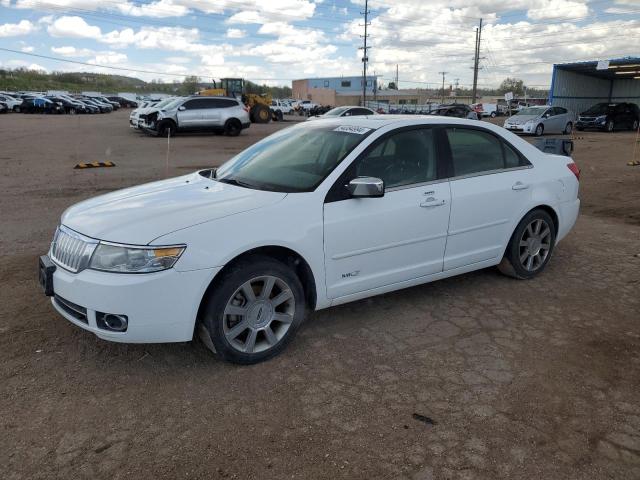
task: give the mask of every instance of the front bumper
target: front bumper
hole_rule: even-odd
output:
[[[190,341],[193,335],[196,318],[200,304],[207,287],[220,268],[207,269],[182,272],[173,269],[151,274],[119,274],[85,270],[75,275],[58,266],[53,274],[53,289],[55,296],[51,298],[52,304],[58,313],[77,326],[93,333],[101,339],[125,343],[157,343]],[[128,316],[128,326],[126,332],[114,332],[99,327],[96,321],[96,312],[124,315]],[[80,319],[69,308],[69,302],[73,308],[79,307],[86,310],[86,318]]]
[[[576,128],[585,129],[597,129],[601,130],[605,129],[606,123],[606,121],[602,122],[590,121],[584,121],[578,120],[576,123]]]
[[[535,127],[534,125],[524,124],[518,124],[520,125],[512,124],[506,124],[505,123],[504,128],[510,131],[517,133],[534,133],[535,131]]]

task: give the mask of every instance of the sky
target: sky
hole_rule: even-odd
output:
[[[272,85],[291,85],[292,78],[361,75],[364,0],[0,0],[0,66],[7,68],[24,67],[49,71],[83,71],[111,73],[165,81],[183,80],[184,75],[198,75],[205,81],[234,76]],[[397,65],[400,88],[433,88],[441,85],[444,70],[446,83],[468,88],[472,83],[475,30],[483,18],[479,86],[496,87],[507,76],[521,78],[529,87],[549,87],[553,63],[640,56],[640,0],[373,0],[369,2],[369,72],[378,75],[383,85],[394,80]]]

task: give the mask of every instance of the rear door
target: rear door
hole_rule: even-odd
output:
[[[445,271],[497,258],[502,254],[505,245],[510,237],[514,219],[519,216],[528,204],[531,197],[533,176],[530,164],[512,147],[495,134],[480,127],[464,127],[452,126],[446,128],[446,140],[451,168],[451,214],[444,260]]]

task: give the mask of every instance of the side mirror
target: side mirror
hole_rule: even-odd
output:
[[[384,196],[385,189],[383,180],[375,177],[357,177],[350,181],[347,187],[352,197],[359,198],[372,198]]]
[[[185,106],[181,106],[177,109],[180,111],[185,111],[186,109],[186,107]]]

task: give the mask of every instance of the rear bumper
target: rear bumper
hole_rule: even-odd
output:
[[[56,296],[51,298],[52,304],[58,313],[75,325],[91,332],[105,340],[126,343],[156,343],[188,341],[192,339],[197,314],[203,295],[219,268],[180,272],[173,269],[152,274],[119,274],[85,270],[75,275],[61,268],[57,268],[53,275],[53,289]],[[115,332],[99,328],[96,319],[96,312],[124,315],[128,316],[128,326],[126,332]],[[86,309],[86,318],[80,319],[69,308],[69,303],[74,308]]]
[[[556,238],[556,242],[558,242],[564,238],[574,226],[577,220],[579,214],[580,204],[580,199],[578,198],[571,201],[561,203],[559,206],[559,227]]]

